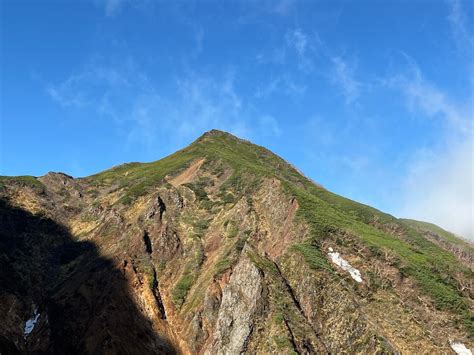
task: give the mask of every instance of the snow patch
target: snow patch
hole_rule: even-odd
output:
[[[360,271],[349,264],[346,260],[342,258],[338,252],[334,252],[334,251],[330,246],[328,256],[329,256],[332,262],[340,267],[344,270],[349,272],[352,278],[357,282],[361,283],[362,279]]]
[[[459,342],[450,342],[451,348],[459,355],[472,355],[472,353],[470,349],[469,349],[463,344]]]
[[[40,316],[40,313],[38,313],[38,309],[36,308],[35,307],[34,313],[32,317],[26,321],[24,328],[24,336],[27,337],[33,330]]]

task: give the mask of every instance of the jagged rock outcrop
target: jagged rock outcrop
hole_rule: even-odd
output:
[[[254,320],[261,304],[262,288],[262,277],[259,270],[245,254],[234,268],[228,284],[224,288],[222,292],[222,299],[215,328],[212,338],[211,345],[206,349],[205,354],[239,354],[245,351],[247,341],[252,330]],[[246,253],[245,246],[242,253]]]

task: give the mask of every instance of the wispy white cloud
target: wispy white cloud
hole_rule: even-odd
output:
[[[470,91],[473,92],[474,88],[474,35],[472,31],[472,25],[469,27],[468,23],[472,23],[474,14],[470,12],[471,19],[468,18],[468,12],[463,7],[461,0],[449,0],[450,12],[448,16],[448,20],[451,26],[451,32],[459,54],[467,63],[467,73],[470,84]],[[468,6],[471,6],[472,11],[472,3],[467,2]]]
[[[368,156],[351,154],[353,155],[349,156],[342,156],[341,158],[341,162],[349,168],[352,174],[359,174],[362,172],[366,172],[367,169],[371,163],[371,161],[369,157]]]
[[[351,65],[345,60],[339,56],[335,56],[331,58],[332,66],[332,71],[331,82],[335,85],[340,88],[346,104],[351,104],[356,103],[359,97],[362,84],[357,80],[355,75],[356,69],[355,65]]]
[[[223,129],[239,136],[251,139],[260,136],[278,136],[282,133],[276,117],[263,113],[256,109],[239,94],[235,81],[236,76],[234,71],[230,71],[221,78],[217,79],[210,77],[193,74],[178,81],[178,95],[170,101],[171,105],[180,109],[167,113],[172,117],[172,121],[176,121],[179,134],[183,136],[194,136],[206,130],[213,128]]]
[[[317,58],[317,51],[320,41],[318,35],[311,35],[299,28],[293,28],[285,31],[281,38],[282,42],[258,53],[255,58],[256,65],[274,66],[278,67],[278,74],[271,77],[258,84],[253,96],[257,98],[267,98],[275,94],[281,94],[294,97],[302,96],[308,88],[307,84],[302,84],[302,81],[306,81],[308,75],[314,74],[315,62]]]
[[[468,22],[468,18],[463,8],[461,0],[449,0],[450,8],[450,12],[448,18],[449,22],[451,26],[453,37],[459,49],[463,52],[471,57],[474,56],[472,52],[474,48],[474,37],[469,28],[467,24]]]
[[[269,115],[264,115],[259,117],[257,121],[259,126],[259,131],[269,136],[279,137],[282,133],[282,131],[277,120],[273,116]]]
[[[105,15],[108,17],[112,17],[118,14],[122,8],[126,0],[106,0],[104,1],[105,11]]]
[[[440,89],[424,77],[419,67],[413,59],[405,55],[409,65],[408,72],[395,75],[388,79],[383,81],[384,84],[399,90],[405,96],[407,105],[412,111],[416,111],[426,117],[433,118],[438,118],[449,121],[450,125],[457,130],[464,133],[468,133],[472,131],[473,107],[472,95],[466,102],[456,102]]]
[[[181,108],[176,114],[182,117],[178,129],[184,134],[196,134],[210,128],[222,128],[227,127],[235,133],[239,132],[244,133],[249,130],[247,124],[241,97],[235,90],[235,77],[233,73],[229,72],[220,81],[213,78],[194,74],[178,81],[178,96],[172,99],[177,106]]]
[[[236,88],[236,76],[234,71],[227,71],[224,75],[217,77],[191,73],[177,79],[174,91],[160,92],[159,88],[132,60],[124,64],[116,65],[91,64],[82,71],[72,75],[61,83],[47,86],[47,91],[51,98],[65,109],[87,110],[104,119],[111,119],[111,124],[125,128],[128,144],[139,143],[151,148],[164,139],[175,144],[180,144],[211,128],[219,128],[249,139],[263,135],[278,136],[281,132],[277,119],[256,109],[241,96]]]
[[[327,83],[336,88],[346,104],[359,106],[359,99],[363,92],[372,85],[359,79],[357,73],[357,60],[347,55],[342,55],[337,51],[331,48],[315,33],[310,34],[298,27],[286,30],[284,37],[284,46],[275,46],[265,52],[259,53],[256,59],[257,64],[279,66],[282,74],[273,78],[257,87],[256,97],[267,97],[276,92],[294,95],[300,95],[306,92],[308,85],[299,84],[297,78],[300,74],[324,77]]]
[[[474,240],[474,178],[473,174],[474,164],[474,146],[473,127],[474,117],[472,96],[468,98],[466,102],[457,103],[434,84],[425,79],[421,71],[414,61],[409,59],[410,67],[408,73],[390,78],[386,83],[399,90],[405,96],[408,107],[415,112],[422,118],[440,120],[447,129],[444,135],[440,135],[438,146],[420,147],[413,155],[403,182],[399,215],[433,222],[447,229],[460,235]]]
[[[314,46],[312,42],[313,38],[310,38],[310,36],[300,28],[295,28],[286,32],[285,37],[286,48],[295,52],[298,60],[298,66],[300,70],[307,72],[311,72],[314,67],[312,56],[314,55]]]
[[[287,42],[287,44],[290,48],[294,48],[300,57],[304,57],[306,54],[307,47],[308,43],[308,38],[307,34],[302,31],[302,30],[298,28],[287,32],[285,38]]]
[[[256,98],[266,98],[277,92],[282,93],[289,96],[301,96],[306,92],[307,86],[302,84],[296,83],[290,76],[286,74],[271,79],[267,82],[263,84],[258,86],[254,94]]]
[[[286,48],[284,47],[275,47],[270,50],[270,51],[258,53],[255,58],[256,64],[261,65],[269,65],[267,64],[280,66],[284,64],[285,64],[286,58]]]
[[[93,60],[86,65],[82,70],[72,74],[63,81],[55,84],[50,84],[46,87],[46,91],[54,101],[65,108],[71,108],[92,109],[105,116],[108,116],[116,120],[122,120],[127,113],[127,109],[131,104],[135,97],[151,91],[152,89],[147,76],[136,65],[132,60],[125,60],[118,65],[111,64]],[[129,96],[129,92],[135,92],[135,95]]]

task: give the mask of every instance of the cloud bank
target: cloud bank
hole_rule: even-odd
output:
[[[474,179],[473,170],[474,162],[472,137],[459,142],[452,142],[445,151],[435,152],[430,150],[420,151],[411,165],[405,184],[404,205],[400,213],[406,217],[429,221],[470,240],[474,240],[474,209],[473,183]]]
[[[415,152],[409,165],[406,176],[402,185],[400,216],[428,221],[437,224],[446,229],[470,240],[474,240],[474,145],[473,128],[474,116],[472,95],[462,102],[455,102],[439,88],[425,79],[414,61],[410,60],[410,70],[407,75],[398,76],[390,80],[390,84],[400,89],[406,99],[406,104],[414,114],[433,120],[440,120],[445,128],[444,136],[440,136],[440,143],[438,148],[421,148]]]

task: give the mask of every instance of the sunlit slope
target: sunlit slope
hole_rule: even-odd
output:
[[[0,177],[0,193],[3,198],[41,218],[46,217],[68,227],[73,239],[90,241],[125,274],[128,285],[141,310],[152,322],[154,329],[185,353],[207,352],[214,353],[244,352],[257,353],[289,352],[314,353],[353,351],[359,353],[448,352],[454,340],[470,346],[473,338],[473,289],[472,246],[433,225],[400,219],[333,193],[309,180],[288,163],[268,150],[224,132],[214,130],[206,133],[189,146],[156,162],[124,164],[88,177],[78,179],[55,173],[40,177]],[[80,273],[75,264],[64,264],[64,275]]]

